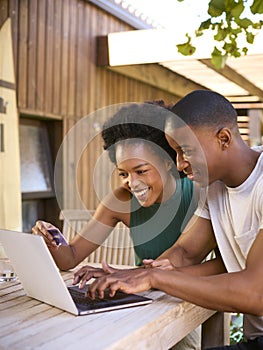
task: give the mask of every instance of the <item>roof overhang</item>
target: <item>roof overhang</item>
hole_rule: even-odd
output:
[[[190,56],[184,56],[177,51],[176,45],[185,41],[183,34],[179,35],[166,31],[168,30],[146,29],[144,30],[135,30],[124,32],[110,33],[106,36],[98,38],[98,64],[107,66],[107,68],[141,81],[145,82],[175,94],[181,97],[187,93],[195,89],[207,89],[216,91],[224,95],[231,101],[237,103],[242,102],[256,104],[262,107],[263,95],[263,30],[258,34],[253,45],[250,45],[248,55],[237,58],[229,58],[224,68],[220,69],[216,69],[212,64],[210,58],[211,53],[215,44],[212,33],[208,33],[197,39],[194,43],[197,49],[194,55]]]

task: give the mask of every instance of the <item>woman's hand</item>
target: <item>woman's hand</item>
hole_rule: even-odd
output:
[[[60,245],[66,245],[68,244],[59,229],[50,223],[43,221],[39,220],[32,229],[32,233],[43,237],[49,249],[57,250]]]

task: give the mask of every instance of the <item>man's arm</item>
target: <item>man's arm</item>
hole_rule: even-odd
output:
[[[178,271],[195,276],[207,276],[220,274],[228,272],[227,271],[223,261],[219,252],[217,252],[215,257],[204,262],[200,264],[199,264],[177,268],[175,269]]]
[[[90,296],[94,298],[96,290],[103,297],[105,288],[109,287],[113,296],[118,289],[128,293],[134,293],[139,292],[153,288],[161,290],[171,295],[175,296],[203,307],[220,311],[249,313],[259,316],[263,315],[263,258],[262,254],[263,248],[263,229],[261,229],[258,234],[249,252],[245,269],[238,272],[217,274],[201,276],[197,273],[191,274],[176,269],[171,271],[163,270],[158,268],[150,269],[141,269],[129,271],[117,272],[98,279],[93,283],[89,289]]]
[[[145,260],[143,261],[145,265],[149,265],[152,267],[158,267],[162,268],[167,269],[174,267],[178,267],[187,266],[198,264],[203,261],[206,257],[212,250],[216,248],[216,243],[212,227],[210,220],[205,219],[194,215],[188,224],[184,231],[179,238],[172,247],[168,249],[163,253],[155,260]]]
[[[263,244],[263,229],[261,229],[258,234],[250,250],[248,255],[245,269],[241,271],[237,272],[208,276],[197,276],[186,274],[181,271],[159,271],[156,269],[150,269],[150,274],[151,288],[155,288],[159,289],[163,286],[162,290],[169,294],[174,295],[178,297],[204,307],[220,311],[235,312],[240,312],[262,316],[263,314],[263,276],[262,272],[263,266],[263,258],[262,254]]]

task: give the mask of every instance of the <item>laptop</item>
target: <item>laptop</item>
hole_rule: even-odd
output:
[[[32,234],[0,229],[0,241],[4,248],[6,254],[10,260],[27,295],[48,304],[66,311],[75,315],[85,315],[143,305],[150,304],[153,300],[144,296],[133,294],[128,294],[118,291],[113,298],[109,297],[106,290],[105,299],[98,299],[92,300],[85,296],[85,290],[81,290],[76,286],[71,286],[67,287],[47,247],[43,237]]]

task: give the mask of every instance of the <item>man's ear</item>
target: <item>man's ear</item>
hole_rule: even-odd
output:
[[[222,128],[218,131],[217,136],[217,138],[220,146],[222,150],[224,150],[228,148],[230,143],[231,143],[232,138],[232,134],[230,129],[228,128]]]

